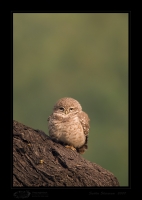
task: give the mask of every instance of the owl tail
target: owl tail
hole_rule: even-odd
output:
[[[76,149],[78,153],[83,154],[88,148],[87,141],[88,143],[88,136],[86,136],[86,140],[84,144],[84,145],[79,148]]]

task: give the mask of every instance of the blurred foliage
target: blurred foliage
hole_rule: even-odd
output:
[[[48,135],[47,124],[47,118],[52,112],[53,106],[58,99],[64,97],[71,97],[76,99],[81,103],[83,110],[89,114],[91,127],[89,135],[89,149],[83,156],[87,159],[98,164],[112,172],[118,179],[121,186],[128,186],[128,13],[84,13],[80,14],[72,13],[34,13],[14,13],[13,16],[13,108],[13,118],[18,121],[33,128],[44,130]]]

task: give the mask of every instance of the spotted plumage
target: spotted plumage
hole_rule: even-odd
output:
[[[70,148],[74,150],[76,149],[79,153],[84,153],[88,146],[87,146],[89,130],[90,127],[89,122],[89,118],[87,114],[83,111],[81,106],[79,102],[72,98],[66,97],[58,100],[55,105],[53,109],[53,113],[48,117],[48,125],[49,133],[50,137],[59,142],[63,144],[68,148]]]

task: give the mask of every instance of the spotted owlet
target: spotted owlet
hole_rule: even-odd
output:
[[[61,143],[66,146],[64,147],[70,148],[73,150],[78,150],[76,151],[83,154],[88,147],[87,145],[89,130],[90,126],[89,125],[89,118],[87,114],[83,111],[81,106],[79,102],[72,98],[66,97],[58,100],[55,105],[53,109],[53,113],[48,117],[48,125],[49,133],[50,137],[57,141],[57,142]]]

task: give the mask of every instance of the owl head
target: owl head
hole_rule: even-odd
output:
[[[55,111],[53,112],[59,113],[65,115],[71,114],[75,114],[83,110],[82,109],[82,108],[79,102],[76,100],[72,98],[68,97],[64,97],[64,98],[59,99],[56,103],[53,110]]]

